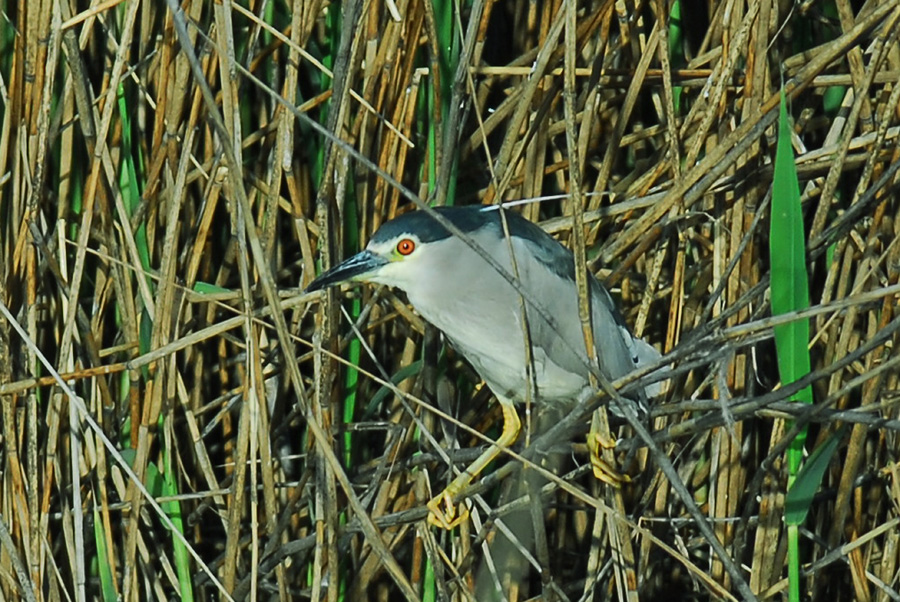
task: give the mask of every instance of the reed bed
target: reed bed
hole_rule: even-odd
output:
[[[0,402],[0,597],[12,600],[158,599],[467,600],[743,599],[899,600],[898,345],[900,60],[900,0],[696,2],[685,0],[424,1],[78,2],[0,2]],[[509,203],[569,246],[583,241],[585,263],[613,291],[631,328],[666,354],[671,377],[667,399],[653,406],[645,424],[675,472],[668,474],[632,425],[613,422],[613,463],[632,480],[616,491],[591,476],[584,436],[606,399],[559,410],[571,427],[549,436],[538,427],[544,407],[527,408],[535,426],[466,493],[472,520],[450,532],[427,526],[425,502],[449,481],[448,460],[461,467],[499,433],[500,411],[465,362],[392,290],[361,285],[322,295],[301,292],[318,272],[361,248],[381,223],[420,204]],[[808,306],[773,315],[770,291],[780,279],[776,204],[793,191],[775,182],[775,155],[780,144],[799,179],[801,251],[790,256],[808,275]],[[772,329],[788,323],[811,327],[792,359],[807,359],[809,373],[783,383]],[[556,445],[555,477],[522,489],[542,458],[533,451],[542,434]],[[789,548],[788,480],[806,489],[796,548]],[[819,476],[797,476],[788,468],[790,451],[821,457]],[[675,481],[714,531],[726,554],[713,551]],[[777,133],[781,90],[790,126]],[[800,565],[791,589],[787,573],[792,556]],[[533,541],[503,542],[531,529]]]

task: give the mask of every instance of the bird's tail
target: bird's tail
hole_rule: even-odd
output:
[[[655,348],[645,341],[634,337],[632,351],[634,355],[635,368],[639,369],[645,366],[657,363],[662,356]],[[668,371],[667,367],[663,367],[649,374],[645,378],[655,381],[645,387],[644,391],[648,399],[651,399],[663,396],[667,392],[669,380],[656,380]]]

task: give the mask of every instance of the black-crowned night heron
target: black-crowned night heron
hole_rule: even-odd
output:
[[[306,290],[315,291],[346,281],[374,282],[396,287],[406,292],[412,306],[428,321],[439,329],[465,357],[501,402],[505,426],[496,442],[428,503],[430,523],[447,528],[455,526],[465,515],[457,517],[453,500],[501,450],[515,442],[521,426],[514,403],[524,401],[528,387],[526,343],[519,292],[480,255],[424,211],[414,211],[387,222],[373,235],[366,249],[316,278]],[[448,207],[435,210],[469,237],[510,274],[517,273],[526,298],[525,307],[532,351],[534,396],[538,402],[580,401],[593,394],[578,306],[573,254],[540,228],[512,211],[505,211],[509,240],[505,235],[500,213],[496,207]],[[655,349],[630,333],[608,292],[590,275],[593,337],[600,370],[610,382],[659,357]],[[515,270],[509,253],[515,254]]]

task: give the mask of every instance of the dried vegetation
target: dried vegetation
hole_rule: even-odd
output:
[[[42,2],[1,3],[0,50],[0,398],[2,409],[0,484],[0,593],[4,599],[140,599],[262,597],[274,599],[476,599],[496,577],[508,600],[725,599],[751,590],[761,598],[781,598],[786,588],[783,455],[796,416],[809,425],[808,450],[848,423],[801,533],[802,591],[814,599],[898,600],[898,428],[897,309],[900,256],[897,190],[900,1],[682,2],[679,25],[670,0],[489,1],[442,5],[440,1],[183,3],[183,33],[164,2]],[[496,437],[499,414],[468,368],[390,290],[354,289],[354,301],[300,294],[317,270],[354,250],[416,195],[429,201],[466,203],[542,199],[516,208],[571,245],[573,218],[582,219],[589,264],[614,291],[632,328],[671,356],[676,376],[668,400],[653,409],[652,431],[742,573],[746,588],[731,578],[629,427],[620,425],[618,462],[634,481],[619,491],[600,487],[588,472],[582,437],[591,415],[580,413],[556,481],[547,483],[528,566],[516,550],[499,560],[498,490],[513,483],[522,459],[504,459],[479,487],[471,525],[450,533],[426,527],[424,502],[447,481],[447,464],[424,435],[427,430],[460,462],[485,441],[428,411],[440,404],[476,430]],[[789,98],[806,230],[811,299],[812,411],[787,403],[773,356],[768,238],[779,85]],[[185,41],[197,52],[194,73]]]

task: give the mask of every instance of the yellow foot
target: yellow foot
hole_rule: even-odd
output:
[[[611,449],[615,447],[615,441],[597,432],[591,432],[588,436],[588,447],[590,451],[590,460],[595,478],[615,488],[620,488],[622,484],[631,482],[631,478],[627,475],[619,472],[601,457],[601,448],[607,449]]]
[[[428,502],[427,505],[430,511],[428,518],[429,524],[448,530],[455,528],[468,519],[469,513],[467,509],[462,505],[462,511],[457,517],[457,511],[452,499],[452,494],[448,488]]]

